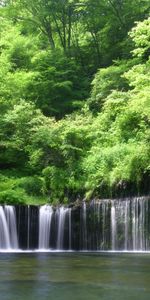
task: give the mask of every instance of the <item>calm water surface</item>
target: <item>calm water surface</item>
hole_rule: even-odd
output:
[[[100,253],[96,254],[92,253],[52,253],[44,253],[46,254],[39,253],[25,254],[21,253],[15,254],[4,254],[0,253],[0,300],[85,300],[150,300],[150,254],[127,254],[105,253]]]

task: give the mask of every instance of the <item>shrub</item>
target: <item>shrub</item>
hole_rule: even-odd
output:
[[[37,196],[43,195],[44,193],[45,188],[44,187],[44,182],[41,177],[36,176],[32,176],[34,177],[25,177],[20,180],[19,186],[24,189],[27,194]]]

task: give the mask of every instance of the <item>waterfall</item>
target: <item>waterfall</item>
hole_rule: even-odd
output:
[[[71,208],[69,208],[68,211],[68,219],[69,223],[68,221],[69,225],[69,250],[71,250],[72,246],[72,233],[71,220]]]
[[[13,206],[11,206],[5,205],[4,207],[0,206],[0,249],[18,249],[18,240],[17,235],[16,220],[15,211]]]
[[[45,205],[40,207],[39,216],[39,249],[49,249],[50,237],[51,227],[51,223],[52,219],[53,211],[52,207],[48,205]]]
[[[128,221],[129,223],[128,217],[129,219],[129,201],[126,200],[125,203],[124,210],[125,208],[124,219],[124,228],[125,234],[124,232],[125,236],[124,249],[127,250],[128,248],[128,231],[129,225]]]
[[[9,249],[11,248],[10,244],[10,240],[8,226],[6,219],[6,218],[3,207],[0,206],[0,249]]]
[[[115,250],[116,248],[116,209],[115,204],[116,203],[112,202],[111,211],[111,227],[112,243],[112,250]]]
[[[101,201],[102,213],[102,237],[101,241],[102,239],[101,249],[103,249],[104,251],[105,247],[105,246],[107,242],[107,238],[106,233],[107,229],[108,215],[109,203],[106,199],[105,203],[104,201]]]
[[[88,246],[87,235],[87,207],[85,202],[83,202],[82,211],[81,217],[82,219],[81,224],[82,222],[82,243],[83,247],[82,245],[83,250],[87,250]]]
[[[58,223],[57,238],[57,249],[59,250],[63,249],[64,239],[64,235],[65,225],[66,217],[68,212],[68,208],[66,208],[62,206],[58,208],[56,213],[58,218]]]
[[[132,218],[132,234],[133,246],[133,250],[139,249],[140,250],[145,250],[147,249],[146,245],[148,244],[147,237],[145,233],[146,231],[145,222],[146,216],[147,218],[148,211],[146,203],[147,202],[146,200],[142,198],[140,199],[137,198],[133,200],[131,204]]]
[[[94,200],[89,203],[83,201],[81,205],[70,207],[61,206],[56,208],[49,205],[45,205],[40,207],[36,206],[12,206],[8,205],[0,206],[0,251],[15,249],[33,250],[37,249],[48,250],[82,250],[103,251],[108,250],[119,251],[123,250],[130,251],[150,251],[150,198],[146,197],[140,197],[138,198],[131,198],[111,200]]]
[[[27,211],[27,249],[30,249],[30,207],[28,204]]]
[[[5,207],[4,207],[7,223],[9,233],[10,245],[12,249],[18,249],[18,238],[17,234],[16,217],[15,208],[12,206],[5,205]]]
[[[148,250],[148,235],[147,231],[148,221],[146,220],[148,217],[148,199],[140,198],[133,198],[135,199],[117,200],[112,200],[111,203],[111,239],[112,250],[134,250],[132,251],[141,250]]]

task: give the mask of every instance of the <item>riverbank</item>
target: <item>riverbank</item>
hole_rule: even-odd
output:
[[[43,177],[36,175],[29,175],[24,172],[19,172],[15,169],[13,170],[5,170],[0,172],[0,204],[17,205],[32,205],[37,206],[46,204],[50,204],[54,206],[63,205],[70,206],[82,206],[83,200],[89,203],[94,199],[122,199],[138,197],[142,196],[146,197],[150,194],[148,189],[143,193],[139,193],[132,184],[129,189],[121,189],[116,192],[112,193],[111,188],[110,191],[106,191],[102,194],[93,195],[86,195],[79,190],[78,193],[62,197],[55,197],[51,196],[46,189],[46,183]]]

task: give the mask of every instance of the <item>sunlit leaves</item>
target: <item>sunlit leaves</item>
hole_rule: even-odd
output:
[[[137,22],[136,26],[133,28],[130,34],[130,35],[135,43],[135,48],[133,51],[134,55],[141,57],[145,54],[146,56],[150,55],[150,17],[143,22]]]

